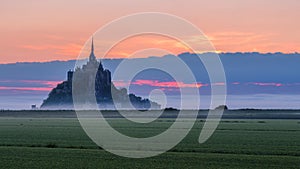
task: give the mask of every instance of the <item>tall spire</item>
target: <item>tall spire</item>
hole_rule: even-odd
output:
[[[92,38],[91,51],[93,53],[94,53],[94,49],[93,36]]]
[[[94,54],[94,45],[93,38],[92,36],[91,50],[90,56],[89,57],[89,61],[96,61],[96,58]]]

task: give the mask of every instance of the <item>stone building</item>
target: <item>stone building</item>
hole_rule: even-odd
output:
[[[104,69],[102,63],[96,59],[94,52],[94,44],[92,39],[91,51],[88,62],[80,68],[81,67],[76,68],[75,71],[69,70],[67,73],[67,80],[57,85],[49,94],[47,99],[42,102],[41,109],[73,109],[72,85],[77,85],[73,87],[80,88],[80,90],[74,92],[81,92],[76,95],[82,95],[82,104],[88,104],[90,98],[96,98],[97,103],[99,108],[106,109],[114,109],[116,104],[125,109],[129,107],[129,102],[137,109],[147,109],[151,107],[156,109],[160,109],[160,105],[147,99],[144,99],[133,94],[128,94],[126,89],[117,89],[114,85],[111,80],[111,73],[108,69]],[[96,90],[89,90],[93,88]]]

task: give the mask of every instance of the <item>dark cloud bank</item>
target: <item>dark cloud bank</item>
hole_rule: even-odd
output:
[[[290,54],[274,53],[270,54],[250,53],[225,53],[219,55],[223,64],[227,80],[228,90],[229,94],[253,94],[257,93],[284,94],[300,94],[300,54]],[[66,77],[66,72],[70,69],[74,69],[75,60],[68,61],[56,61],[40,63],[25,63],[3,64],[0,65],[0,80],[3,86],[5,81],[8,86],[21,85],[13,82],[20,80],[34,80],[57,81],[63,81]],[[195,54],[185,53],[178,55],[192,70],[198,82],[205,84],[209,84],[209,79],[205,68],[196,56]],[[174,80],[165,73],[157,70],[145,70],[137,75],[136,80],[142,79],[146,80],[171,81]],[[167,62],[175,56],[168,55],[163,57],[151,57],[143,59],[130,59],[131,64],[145,64],[151,62]],[[116,68],[123,59],[104,59],[103,63],[105,67],[114,72]],[[209,53],[205,54],[201,54],[200,57],[209,57]],[[210,90],[203,89],[204,94]],[[31,85],[27,83],[23,85]]]

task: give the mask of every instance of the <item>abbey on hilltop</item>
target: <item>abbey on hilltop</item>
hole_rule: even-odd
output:
[[[88,62],[80,68],[76,68],[75,71],[68,70],[67,74],[67,80],[59,84],[49,93],[48,98],[44,100],[41,106],[42,109],[73,109],[72,85],[81,86],[80,91],[85,97],[87,96],[90,98],[84,98],[85,102],[82,104],[87,104],[88,100],[93,97],[96,98],[97,104],[100,109],[115,109],[116,103],[118,108],[123,108],[125,109],[129,107],[128,105],[129,101],[136,109],[147,109],[152,108],[159,109],[160,105],[147,99],[144,99],[133,94],[128,94],[126,89],[117,89],[111,81],[111,72],[103,67],[102,63],[97,60],[94,53],[94,44],[92,39],[91,51],[90,53]],[[90,91],[91,87],[95,87],[94,93],[87,95]],[[97,70],[96,77],[91,75]],[[76,73],[76,82],[73,78]]]

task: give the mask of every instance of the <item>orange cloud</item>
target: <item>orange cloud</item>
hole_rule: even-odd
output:
[[[174,39],[173,39],[163,36],[148,34],[146,35],[134,36],[126,39],[117,44],[109,51],[105,57],[108,58],[123,58],[132,57],[131,55],[138,51],[148,49],[157,49],[161,50],[168,51],[163,54],[179,54],[185,52],[192,52],[192,50],[182,43]],[[138,54],[133,57],[137,58],[142,58],[149,57],[149,55],[154,56],[155,56],[155,52],[150,53],[147,53],[147,55],[143,54]],[[96,40],[95,44],[96,46],[96,54],[101,52],[101,44],[98,44]],[[158,56],[161,56],[162,54],[160,51]]]
[[[59,45],[44,44],[34,45],[22,45],[21,47],[26,49],[33,50],[42,51],[49,50],[54,51],[52,52],[59,55],[68,56],[77,56],[79,54],[79,50],[80,52],[82,46],[77,44],[71,43],[67,43],[69,44]]]
[[[209,39],[213,44],[218,51],[227,52],[225,51],[236,52],[248,52],[257,51],[259,47],[260,49],[263,43],[264,46],[273,35],[271,34],[259,34],[251,32],[218,32],[214,33],[210,33],[208,36]]]
[[[27,83],[36,84],[40,84],[45,85],[52,88],[58,86],[56,85],[60,83],[63,81],[53,81],[39,80],[20,80],[20,82]]]
[[[52,90],[52,88],[46,87],[14,87],[0,86],[0,90],[13,90],[28,91],[48,91]]]
[[[278,40],[279,34],[269,33],[246,32],[216,32],[214,33],[209,33],[208,35],[208,39],[212,42],[215,47],[217,51],[228,52],[263,52],[261,53],[276,52],[281,51],[287,53],[293,53],[300,50],[300,44],[298,43],[287,42],[279,41]]]
[[[36,80],[1,80],[0,82],[5,83],[11,83],[20,84],[23,86],[0,86],[0,90],[10,90],[27,91],[48,91],[48,92],[52,90],[53,88],[57,86],[57,84],[61,83],[61,81],[54,81]],[[37,86],[42,86],[40,87],[36,87]],[[32,87],[33,85],[34,87]]]
[[[172,81],[166,81],[162,82],[157,80],[137,80],[135,81],[130,83],[131,85],[137,85],[141,86],[146,85],[156,87],[173,88],[199,88],[204,86],[208,86],[208,84],[198,83],[200,82],[194,83],[188,83]],[[123,87],[128,85],[129,83],[125,82],[121,81],[116,81],[112,82],[117,86],[119,87]]]

